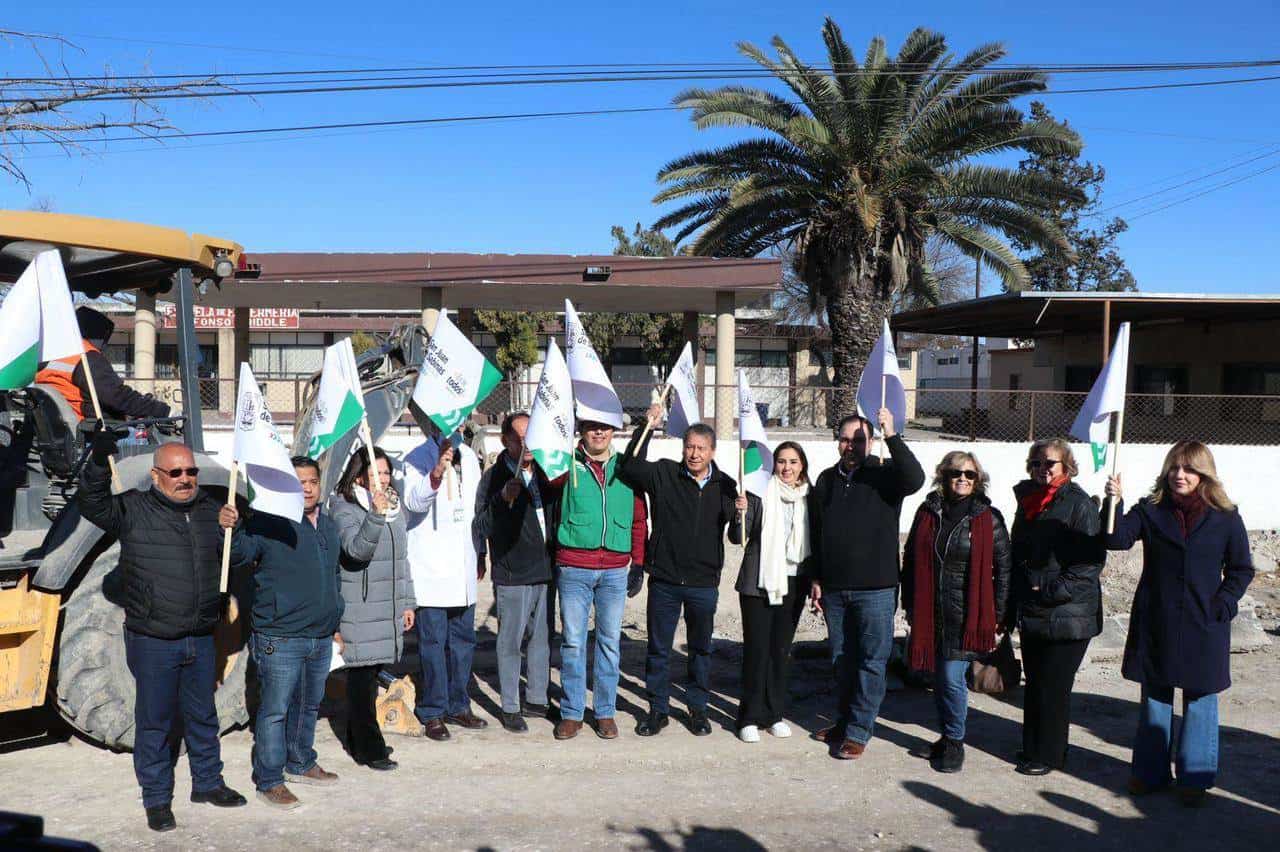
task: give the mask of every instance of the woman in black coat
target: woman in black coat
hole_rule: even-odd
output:
[[[942,738],[911,754],[929,758],[939,772],[958,772],[963,764],[968,692],[965,678],[971,661],[995,648],[997,627],[1005,623],[1011,568],[1011,546],[1004,520],[985,494],[990,480],[974,455],[960,450],[946,454],[935,470],[934,488],[917,512],[905,548],[902,572],[902,602],[911,630],[908,655],[911,668],[935,673],[934,692]]]
[[[1133,601],[1122,672],[1125,678],[1142,683],[1142,700],[1128,789],[1137,796],[1171,785],[1170,761],[1176,761],[1178,794],[1186,805],[1200,805],[1216,777],[1218,749],[1218,693],[1229,687],[1230,623],[1254,574],[1244,523],[1219,481],[1210,449],[1198,441],[1182,441],[1169,451],[1150,495],[1117,520],[1114,532],[1105,539],[1108,549],[1127,550],[1140,540],[1143,544],[1143,570]],[[1177,755],[1171,753],[1174,688],[1183,690],[1183,717]],[[1108,480],[1107,496],[1118,501],[1122,495],[1119,476]]]
[[[743,622],[742,694],[737,717],[738,737],[745,743],[759,742],[761,727],[777,737],[789,737],[792,731],[783,719],[786,704],[791,645],[809,586],[807,575],[811,563],[810,536],[806,502],[810,487],[806,454],[797,442],[781,442],[774,452],[774,469],[763,500],[755,494],[740,494],[728,531],[729,541],[742,544],[744,516],[747,538],[737,583]]]
[[[1030,478],[1014,487],[1019,507],[1011,532],[1013,556],[1013,593],[1025,675],[1023,745],[1016,771],[1036,777],[1064,767],[1067,752],[1071,694],[1075,677],[1091,639],[1101,632],[1102,622],[1100,575],[1106,558],[1097,505],[1072,478],[1079,472],[1068,442],[1056,438],[1035,442],[1028,455],[1027,470]]]

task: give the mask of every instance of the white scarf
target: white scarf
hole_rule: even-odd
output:
[[[790,564],[801,565],[811,552],[806,503],[809,485],[803,482],[794,487],[783,484],[776,475],[769,480],[762,506],[763,513],[760,558],[759,585],[766,594],[770,605],[780,605],[787,591]],[[790,528],[784,528],[785,515],[784,504],[791,504],[793,508]]]
[[[388,499],[388,508],[383,517],[388,522],[392,521],[399,515],[401,506],[398,494],[392,486],[388,486],[384,492]],[[367,512],[373,512],[370,492],[366,488],[353,483],[352,488],[358,504]]]

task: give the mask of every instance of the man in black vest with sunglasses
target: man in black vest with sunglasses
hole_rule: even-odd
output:
[[[177,827],[171,808],[178,743],[175,733],[179,716],[192,776],[191,801],[225,807],[245,805],[245,798],[224,784],[219,741],[219,724],[214,701],[217,671],[213,631],[221,615],[220,559],[223,537],[219,501],[199,487],[195,457],[187,446],[173,442],[159,447],[154,455],[150,489],[111,494],[108,460],[116,451],[116,439],[109,430],[96,433],[77,494],[81,515],[120,542],[119,566],[103,581],[104,594],[125,609],[124,637],[127,663],[136,683],[134,765],[150,829],[163,832]]]

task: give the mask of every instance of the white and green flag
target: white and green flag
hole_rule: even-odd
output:
[[[744,371],[740,370],[738,376],[738,405],[741,470],[740,478],[744,490],[763,498],[773,469],[773,460],[766,433]]]
[[[0,390],[15,390],[25,387],[34,381],[40,363],[80,355],[83,351],[83,345],[60,255],[55,249],[36,255],[6,296],[0,310]]]
[[[695,374],[696,366],[694,362],[691,344],[687,341],[677,361],[668,378],[668,383],[671,387],[671,395],[669,401],[669,413],[665,428],[668,435],[681,439],[689,426],[701,422],[700,401]]]
[[[301,485],[292,464],[289,451],[277,432],[249,364],[241,362],[232,457],[245,477],[250,505],[256,510],[288,518],[296,522],[302,520],[304,503]]]
[[[430,339],[413,395],[413,401],[444,435],[452,435],[501,381],[502,374],[441,311]]]
[[[525,446],[549,479],[555,479],[569,471],[573,463],[573,450],[575,426],[572,380],[566,362],[553,340],[549,338],[542,371],[526,429]]]
[[[573,305],[566,298],[564,319],[565,347],[565,357],[571,378],[576,407],[576,413],[579,420],[600,422],[621,429],[625,420],[622,406],[602,363],[594,349]]]
[[[320,381],[312,416],[310,440],[305,454],[316,460],[347,433],[359,426],[365,415],[365,408],[360,378],[350,338],[348,336],[326,348]]]
[[[1095,471],[1102,470],[1107,461],[1110,438],[1112,415],[1121,413],[1124,408],[1128,368],[1129,340],[1129,322],[1120,324],[1110,357],[1088,394],[1081,409],[1070,430],[1071,435],[1077,439],[1091,443]]]
[[[899,372],[897,355],[887,318],[883,324],[882,334],[874,346],[861,375],[856,393],[857,413],[871,423],[876,435],[880,435],[878,412],[881,407],[888,408],[894,419],[894,430],[900,433],[906,428],[907,408],[905,389]]]

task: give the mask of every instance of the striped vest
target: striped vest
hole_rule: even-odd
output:
[[[85,403],[81,389],[73,382],[73,373],[82,360],[80,355],[66,357],[48,362],[36,375],[34,383],[54,387],[67,401],[79,420],[83,420]],[[98,348],[87,340],[83,340],[84,352],[99,352]]]

